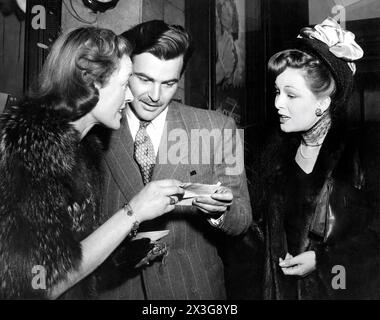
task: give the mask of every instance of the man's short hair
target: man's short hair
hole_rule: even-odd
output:
[[[168,60],[183,56],[183,65],[181,73],[183,73],[193,50],[190,36],[182,26],[178,25],[169,25],[161,20],[152,20],[139,24],[127,31],[126,31],[120,35],[125,38],[130,42],[133,48],[132,56],[144,53],[150,53],[159,59]]]

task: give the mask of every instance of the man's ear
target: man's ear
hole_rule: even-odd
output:
[[[324,112],[330,107],[331,103],[331,97],[329,96],[322,98],[319,103],[319,106],[322,111],[323,112]]]

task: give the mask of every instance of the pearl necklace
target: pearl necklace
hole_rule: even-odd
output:
[[[322,144],[314,145],[305,145],[302,141],[299,147],[299,152],[302,158],[307,159],[311,159],[314,157],[318,156],[320,147],[322,146]],[[303,148],[303,146],[308,147],[308,150],[313,152],[308,156],[305,155],[302,150]]]
[[[302,134],[302,139],[298,149],[296,153],[295,160],[301,169],[307,174],[311,173],[317,160],[322,144],[331,126],[331,117],[329,112],[325,112],[319,120],[314,124],[312,128]],[[302,150],[305,146],[308,154],[309,155],[305,155]]]
[[[295,160],[299,167],[307,174],[311,173],[315,165],[321,146],[312,147],[308,146],[307,146],[309,151],[311,150],[312,152],[309,156],[305,155],[302,150],[304,146],[306,146],[302,141],[298,148],[296,153]]]

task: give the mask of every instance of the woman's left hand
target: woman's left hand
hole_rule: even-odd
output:
[[[290,275],[304,277],[308,275],[316,269],[316,256],[314,251],[306,251],[292,258],[288,253],[284,261],[280,258],[279,265],[285,275]]]

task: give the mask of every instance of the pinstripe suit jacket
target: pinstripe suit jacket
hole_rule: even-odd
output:
[[[171,102],[166,119],[166,130],[162,136],[152,180],[173,178],[183,182],[193,182],[213,184],[219,181],[231,188],[234,195],[234,201],[221,226],[217,228],[210,225],[204,215],[192,207],[178,207],[172,212],[147,223],[144,229],[157,230],[170,229],[170,234],[164,238],[169,248],[169,254],[162,262],[158,261],[143,270],[140,275],[127,281],[117,288],[100,295],[100,299],[188,299],[225,299],[224,272],[222,262],[217,252],[216,243],[219,235],[223,232],[230,235],[237,235],[246,231],[251,222],[251,210],[244,169],[237,175],[226,174],[225,156],[222,161],[215,159],[217,153],[199,149],[199,156],[210,154],[210,162],[190,158],[195,155],[201,144],[190,142],[191,132],[197,129],[233,129],[229,132],[235,132],[236,127],[233,119],[213,111],[198,109]],[[130,133],[127,121],[124,121],[120,130],[113,133],[109,149],[105,158],[105,197],[103,205],[106,215],[110,216],[144,187],[139,169],[133,158],[134,143]],[[174,165],[167,153],[168,149],[173,157],[173,148],[180,146],[178,140],[169,142],[171,133],[183,134],[180,139],[182,145],[179,154],[180,163]],[[223,144],[220,138],[216,138],[216,151],[221,152]],[[224,139],[230,141],[234,146],[236,139]],[[182,139],[185,132],[189,139]],[[142,283],[146,289],[144,293]]]

